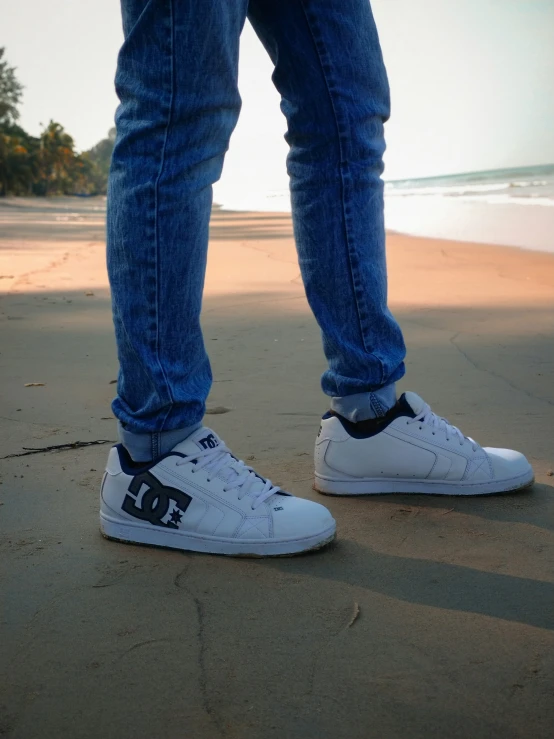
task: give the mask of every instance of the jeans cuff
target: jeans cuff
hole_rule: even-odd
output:
[[[331,409],[343,417],[352,422],[356,422],[384,416],[396,403],[397,399],[396,394],[396,385],[394,383],[375,391],[362,393],[340,397],[332,397],[331,402]]]
[[[118,422],[118,432],[120,441],[129,453],[132,459],[137,462],[147,462],[154,461],[171,450],[179,443],[187,438],[203,425],[200,423],[179,429],[158,432],[144,433],[135,433],[130,431],[123,426],[121,422]]]

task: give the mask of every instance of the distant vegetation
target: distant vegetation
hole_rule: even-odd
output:
[[[38,138],[30,135],[18,125],[20,104],[24,89],[17,79],[14,68],[10,66],[4,57],[5,49],[0,47],[0,196],[13,195],[97,195],[106,193],[107,179],[116,130],[110,129],[108,136],[87,152],[76,153],[73,139],[60,124],[51,120],[45,127]]]

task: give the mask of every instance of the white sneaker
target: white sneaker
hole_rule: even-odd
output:
[[[108,538],[135,543],[217,554],[251,556],[269,556],[294,554],[322,547],[335,537],[336,523],[328,510],[320,504],[292,496],[258,475],[241,461],[237,460],[214,432],[204,426],[156,462],[138,468],[121,445],[114,446],[110,451],[101,489],[100,525],[102,533]]]
[[[464,436],[460,430],[432,412],[429,406],[416,393],[406,392],[382,420],[376,422],[365,422],[366,429],[329,413],[323,417],[315,448],[315,489],[322,493],[340,495],[403,493],[417,493],[447,495],[482,495],[514,491],[529,485],[534,481],[533,470],[525,457],[514,450],[483,448],[474,440]]]

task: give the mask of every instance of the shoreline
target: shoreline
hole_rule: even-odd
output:
[[[478,244],[493,244],[549,253],[554,253],[554,202],[549,200],[551,207],[534,204],[532,200],[525,201],[525,206],[519,201],[511,203],[487,203],[476,199],[411,195],[407,197],[385,196],[385,223],[387,232],[395,232],[410,236],[450,240]],[[265,212],[290,214],[290,209],[283,208],[267,210],[268,200],[263,200],[258,210],[232,208],[219,204],[218,208],[227,212]]]
[[[438,205],[446,210],[439,219],[434,211],[437,204],[429,198],[414,196],[407,199],[409,207],[408,212],[397,213],[386,226],[387,234],[434,240],[441,240],[485,246],[491,245],[539,253],[554,254],[554,209],[539,206],[525,207],[518,205],[487,205],[483,203],[456,202],[443,199]],[[53,210],[61,205],[68,211],[83,210],[96,212],[99,216],[105,212],[106,196],[83,197],[67,196],[42,197],[36,196],[10,196],[0,199],[0,213],[11,208],[19,212],[43,204],[47,210]],[[273,215],[290,217],[290,210],[241,209],[226,207],[220,203],[213,202],[212,213],[227,213],[240,215],[257,214],[268,217]],[[421,207],[429,211],[425,217],[426,222],[423,226],[416,221],[421,218],[421,213],[414,215]],[[461,222],[456,227],[440,225],[452,217]],[[398,219],[405,222],[398,228]],[[529,236],[529,224],[534,235]],[[460,208],[466,209],[466,213],[459,213]],[[521,218],[522,210],[528,221]],[[477,212],[477,222],[472,222]]]

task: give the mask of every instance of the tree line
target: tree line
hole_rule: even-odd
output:
[[[15,68],[10,67],[5,57],[5,48],[0,47],[0,196],[13,195],[35,195],[40,196],[63,195],[97,195],[106,193],[108,172],[115,138],[115,128],[109,131],[108,137],[86,152],[77,152],[72,138],[60,123],[51,120],[43,129],[38,137],[30,136],[17,122],[20,116],[19,109],[23,94],[23,87],[17,79]]]

